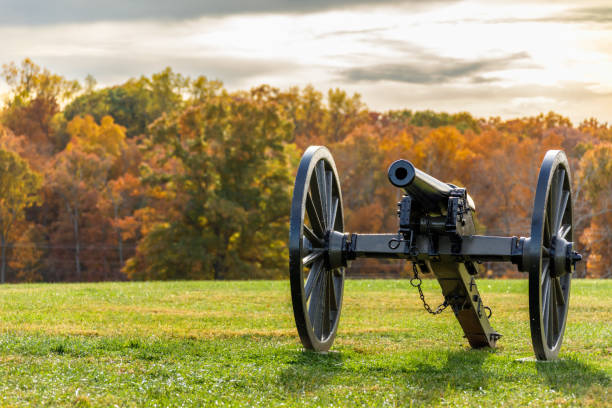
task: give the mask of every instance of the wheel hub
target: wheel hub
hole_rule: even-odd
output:
[[[330,269],[334,269],[347,266],[346,258],[343,255],[343,250],[345,239],[345,234],[341,232],[335,231],[329,231],[326,237],[327,249],[328,260],[328,264]]]
[[[573,243],[566,240],[562,237],[555,235],[551,241],[551,248],[550,252],[551,266],[550,271],[552,277],[560,277],[568,273],[572,273],[576,262],[582,259],[582,256],[573,250]]]

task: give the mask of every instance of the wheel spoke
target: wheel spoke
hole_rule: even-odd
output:
[[[555,226],[554,228],[555,234],[558,233],[566,210],[569,199],[569,191],[563,191],[562,203],[561,204],[559,212],[557,215],[555,222]]]
[[[339,203],[339,199],[336,197],[334,197],[332,207],[332,214],[330,222],[330,228],[332,231],[335,230],[335,225]]]
[[[546,244],[550,244],[550,239],[551,235],[550,230],[550,226],[549,217],[550,211],[547,211],[544,217],[544,227],[543,242]]]
[[[565,239],[567,235],[571,230],[571,225],[569,224],[565,224],[560,230],[559,234],[561,238]]]
[[[553,338],[554,339],[555,339],[559,330],[559,323],[558,302],[557,296],[555,290],[552,291],[553,295],[553,301],[551,302],[552,316]],[[551,347],[554,345],[551,341]]]
[[[323,282],[322,276],[325,273],[320,273],[317,277],[313,289],[308,312],[312,328],[315,334],[319,338],[321,338],[320,334],[322,329],[321,308],[323,300],[322,284]]]
[[[323,226],[327,229],[328,212],[327,207],[327,200],[326,196],[327,192],[325,176],[325,165],[323,160],[320,160],[317,164],[315,168],[316,183],[318,192],[318,196],[321,207],[321,211],[320,213]]]
[[[336,274],[337,270],[335,270],[330,272],[330,308],[331,312],[337,312],[338,308],[337,286],[336,281],[337,283]]]
[[[557,200],[557,189],[559,176],[559,172],[555,172],[553,175],[549,189],[550,189],[548,198],[551,218],[550,221],[551,221],[550,225],[551,229],[554,225],[554,221],[556,217],[558,201]]]
[[[333,175],[331,171],[325,171],[326,179],[326,197],[327,219],[327,225],[329,230],[333,230],[332,217],[332,179]]]
[[[318,244],[319,247],[323,247],[324,245],[323,241],[307,226],[305,225],[303,226],[304,230],[304,234],[309,241],[314,245],[314,244]]]
[[[549,290],[548,311],[547,331],[546,332],[547,338],[547,342],[550,346],[553,343],[554,331],[553,323],[554,317],[555,302],[554,297],[554,290]]]
[[[542,290],[542,310],[543,324],[546,328],[548,326],[550,306],[550,279],[548,273],[548,271],[543,280],[542,287],[541,292]]]
[[[563,185],[565,174],[565,169],[561,169],[555,174],[556,178],[553,180],[554,188],[552,192],[554,197],[552,218],[553,224],[553,234],[557,232],[558,226],[556,223],[560,209],[561,202],[563,190]]]
[[[324,304],[322,310],[322,334],[321,338],[327,337],[330,331],[330,281],[331,271],[325,271],[324,278],[323,289],[324,297],[323,295]]]
[[[320,206],[317,207],[311,193],[307,193],[306,210],[309,220],[314,233],[318,236],[323,237],[325,233],[325,226],[321,222],[320,212],[321,210]]]
[[[304,290],[305,292],[305,300],[308,301],[312,292],[313,287],[317,280],[323,267],[324,261],[323,259],[319,259],[312,267],[307,278]]]
[[[324,251],[315,251],[302,258],[302,262],[304,267],[305,267],[311,264],[323,256]]]
[[[550,261],[549,258],[543,258],[542,261],[542,270],[541,283],[539,283],[543,286],[545,281],[548,276],[549,270]]]
[[[553,279],[555,280],[554,281],[555,297],[558,305],[565,305],[565,299],[559,276]]]

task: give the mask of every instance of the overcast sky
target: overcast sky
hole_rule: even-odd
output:
[[[264,82],[282,88],[312,84],[321,91],[336,87],[359,93],[370,108],[380,110],[407,108],[454,112],[468,111],[478,116],[517,117],[555,110],[578,122],[590,116],[612,123],[612,7],[609,1],[479,1],[267,0],[227,0],[221,1],[191,0],[54,0],[0,0],[0,62],[20,61],[26,57],[71,79],[83,79],[90,73],[103,85],[118,84],[133,76],[157,72],[167,66],[187,75],[202,75],[222,80],[229,89],[246,89]],[[6,84],[1,84],[0,92],[7,92]]]

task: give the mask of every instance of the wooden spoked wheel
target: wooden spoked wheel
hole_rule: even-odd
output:
[[[529,305],[531,336],[534,350],[537,360],[553,360],[557,358],[561,346],[567,318],[571,280],[574,264],[572,247],[573,235],[572,200],[571,180],[568,161],[563,151],[549,151],[544,158],[539,175],[535,198],[531,230],[531,236],[525,244],[527,268],[529,275]]]
[[[335,338],[341,311],[345,271],[344,267],[331,268],[328,250],[330,234],[344,232],[342,197],[336,167],[330,152],[323,146],[310,146],[302,157],[298,170],[294,188],[290,222],[289,254],[290,258],[290,279],[293,310],[297,328],[303,346],[307,349],[317,351],[328,351]]]

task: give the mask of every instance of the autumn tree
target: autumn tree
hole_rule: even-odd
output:
[[[50,242],[53,249],[51,262],[54,269],[59,272],[62,280],[73,280],[80,281],[84,279],[82,262],[84,246],[83,242],[85,229],[96,233],[101,232],[104,226],[95,210],[97,198],[97,189],[105,182],[106,176],[110,163],[91,153],[87,153],[79,149],[71,149],[63,152],[56,158],[52,171],[48,176],[47,189],[47,202],[57,201],[57,208],[58,216],[51,226]],[[72,252],[74,273],[68,273],[71,269],[65,260],[69,259]]]
[[[327,142],[332,143],[342,141],[358,124],[367,122],[367,112],[359,94],[355,94],[349,97],[345,91],[338,89],[330,89],[327,94],[328,110],[324,124],[324,131],[326,135]]]
[[[385,224],[385,206],[389,206],[388,197],[384,193],[390,190],[390,185],[387,180],[386,168],[389,164],[384,161],[384,152],[380,147],[382,139],[378,129],[370,125],[364,125],[357,128],[352,132],[341,142],[331,146],[341,180],[341,184],[345,209],[345,220],[347,227],[356,232],[383,232]]]
[[[296,143],[300,148],[305,149],[308,145],[315,144],[324,144],[325,136],[323,128],[324,128],[327,112],[326,108],[323,104],[323,94],[315,89],[312,85],[308,85],[301,90],[297,87],[293,87],[284,92],[280,92],[278,96],[278,101],[284,108],[286,117],[293,124],[293,136],[291,141]]]
[[[450,126],[454,127],[461,132],[468,130],[472,130],[474,132],[479,132],[481,127],[478,121],[466,112],[462,112],[454,114],[449,114],[445,112],[435,112],[431,110],[427,110],[423,111],[417,111],[413,113],[409,111],[403,111],[394,112],[392,116],[399,117],[403,117],[409,119],[410,124],[420,127],[439,128],[439,127]]]
[[[26,208],[39,202],[39,190],[41,183],[41,175],[31,170],[27,162],[15,153],[0,148],[0,243],[1,247],[0,264],[0,283],[4,283],[6,279],[7,267],[7,251],[14,240],[18,238],[15,233],[19,222],[24,220]]]
[[[159,170],[154,172],[145,169],[144,180],[151,190],[151,196],[156,198],[157,214],[166,215],[151,226],[139,245],[136,256],[128,261],[126,268],[128,276],[137,279],[161,279],[192,278],[219,279],[265,276],[279,276],[285,265],[291,180],[287,157],[287,143],[291,134],[291,126],[283,116],[281,107],[268,93],[255,90],[249,94],[217,97],[206,104],[186,109],[177,119],[166,118],[155,124],[149,144],[152,164]]]
[[[2,114],[2,122],[16,134],[25,136],[32,148],[32,153],[29,158],[36,168],[42,168],[44,160],[63,147],[56,137],[61,126],[61,117],[57,116],[60,111],[60,106],[77,92],[81,86],[75,81],[70,81],[37,65],[31,60],[26,58],[19,67],[13,63],[3,65],[2,76],[11,88],[6,104],[6,108]]]
[[[8,261],[8,265],[9,269],[12,273],[12,280],[18,282],[25,282],[29,283],[43,281],[43,276],[44,262],[46,253],[44,232],[41,227],[32,223],[21,223],[19,232],[17,237],[12,245],[12,249]]]
[[[65,264],[61,264],[67,257],[69,252],[73,253],[74,274],[67,275],[69,280],[90,280],[94,276],[105,278],[111,275],[113,267],[111,261],[114,257],[111,253],[113,246],[111,221],[107,215],[100,212],[100,205],[109,189],[113,164],[120,158],[125,146],[125,128],[117,125],[110,116],[103,117],[99,126],[90,115],[84,118],[76,117],[66,127],[72,139],[64,151],[57,155],[52,170],[49,174],[47,184],[49,200],[54,197],[58,204],[57,212],[58,216],[51,229],[51,242],[54,248],[53,253],[57,264],[54,268],[67,269]],[[85,265],[87,275],[82,273]]]
[[[609,250],[612,199],[609,195],[612,127],[591,117],[575,127],[568,118],[553,112],[515,119],[477,118],[466,112],[452,113],[404,109],[380,113],[367,108],[358,95],[334,88],[323,94],[311,85],[283,90],[267,85],[230,93],[221,82],[202,76],[191,78],[167,69],[152,75],[133,78],[120,85],[100,88],[91,76],[86,79],[84,88],[25,59],[21,64],[3,65],[2,74],[10,88],[0,115],[0,150],[17,154],[30,168],[45,174],[41,199],[34,205],[26,204],[4,240],[1,269],[8,281],[125,279],[122,269],[134,279],[279,277],[284,274],[290,191],[301,152],[310,144],[327,145],[334,154],[342,182],[347,228],[353,231],[382,232],[398,228],[394,205],[402,193],[390,186],[386,178],[387,165],[401,157],[412,161],[417,167],[446,182],[467,187],[476,204],[480,233],[529,236],[534,190],[540,161],[547,149],[563,149],[568,156],[574,177],[574,239],[588,259],[578,268],[577,275],[582,277],[588,264],[588,276],[608,276],[612,255]],[[488,267],[493,276],[511,273],[504,265]],[[375,262],[366,266],[390,272],[392,263]]]
[[[67,130],[72,139],[65,150],[69,151],[77,147],[87,153],[93,153],[100,157],[118,158],[126,146],[125,139],[125,128],[115,123],[114,119],[110,116],[104,116],[100,121],[99,126],[91,115],[83,117],[75,117],[67,126]]]
[[[612,143],[602,143],[588,150],[584,155],[580,163],[580,169],[578,183],[583,184],[585,193],[583,199],[587,199],[592,209],[588,215],[588,226],[581,237],[590,252],[587,263],[589,273],[594,276],[607,278],[612,277],[612,247],[610,243],[612,239],[612,188]]]
[[[187,85],[189,89],[189,98],[188,100],[190,104],[198,105],[209,101],[225,92],[222,81],[216,80],[209,80],[205,75],[201,75],[193,79],[187,79]]]
[[[77,116],[91,115],[97,123],[105,116],[112,116],[116,123],[126,128],[126,136],[130,138],[147,133],[147,127],[162,115],[169,115],[182,109],[187,105],[203,103],[209,99],[219,94],[223,90],[221,81],[210,80],[203,75],[193,79],[174,72],[169,67],[148,77],[142,76],[136,79],[131,79],[120,85],[97,90],[93,88],[73,100],[63,111],[68,122]]]
[[[138,230],[139,225],[138,220],[133,216],[136,209],[140,208],[143,198],[143,193],[140,180],[131,173],[126,173],[117,178],[108,182],[97,207],[110,219],[110,223],[115,234],[119,267],[120,271],[125,265],[125,260],[134,254],[131,249],[135,244],[136,240],[140,237]],[[126,242],[131,246],[126,249]]]

